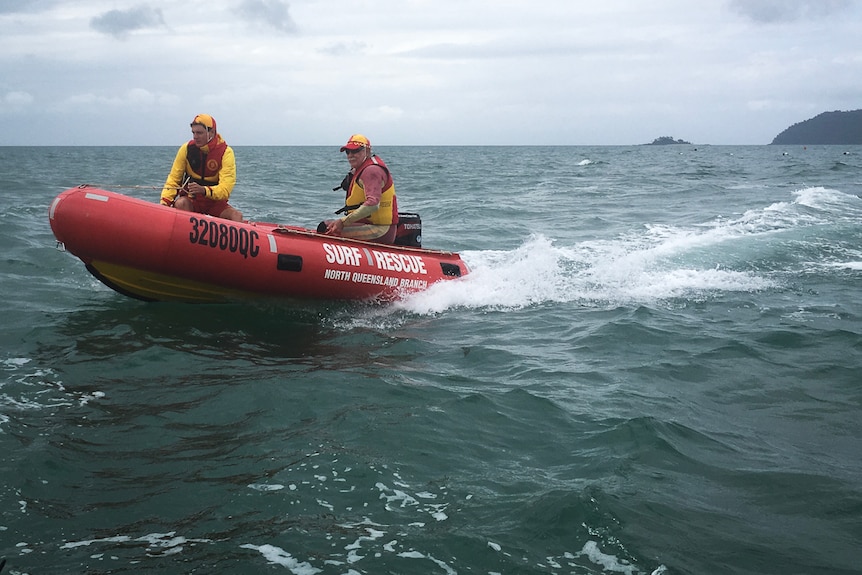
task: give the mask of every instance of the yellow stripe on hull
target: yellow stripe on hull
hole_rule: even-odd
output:
[[[134,298],[150,301],[196,303],[219,303],[251,297],[253,294],[204,283],[101,261],[93,261],[87,267],[92,274],[109,287]]]

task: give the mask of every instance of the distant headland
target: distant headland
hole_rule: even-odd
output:
[[[686,144],[691,144],[691,142],[685,141],[681,139],[675,139],[670,136],[664,136],[657,138],[650,143],[644,145],[663,145]]]
[[[862,145],[862,110],[855,110],[851,111],[835,111],[822,113],[810,119],[794,124],[777,135],[770,144],[777,145]]]

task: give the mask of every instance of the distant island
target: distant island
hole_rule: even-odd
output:
[[[862,110],[855,110],[851,111],[839,111],[825,112],[805,121],[794,124],[777,135],[770,144],[777,145],[862,145]]]
[[[676,140],[670,136],[664,136],[657,138],[650,143],[645,145],[663,145],[686,144],[691,144],[691,142],[685,141],[681,139]]]

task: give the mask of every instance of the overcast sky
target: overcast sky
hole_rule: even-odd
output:
[[[352,132],[363,132],[377,145],[631,145],[667,136],[704,144],[768,144],[784,128],[825,111],[862,109],[862,2],[845,0],[209,0],[0,0],[0,145],[176,145],[190,137],[188,123],[199,112],[211,113],[231,145],[341,145]]]

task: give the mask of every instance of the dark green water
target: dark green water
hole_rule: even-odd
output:
[[[862,520],[862,148],[670,147],[379,148],[395,173],[401,209],[422,213],[425,246],[461,251],[473,274],[390,306],[264,302],[219,306],[146,304],[123,297],[94,280],[75,257],[56,249],[46,216],[50,201],[64,188],[86,182],[156,201],[174,148],[0,148],[2,330],[0,336],[0,557],[7,561],[3,574],[129,573],[456,574],[713,574],[860,573]],[[334,187],[347,167],[335,149],[301,148],[237,148],[239,180],[232,202],[252,219],[313,226],[341,204]]]

